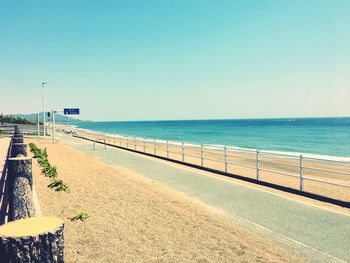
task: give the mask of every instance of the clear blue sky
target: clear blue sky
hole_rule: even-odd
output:
[[[80,1],[76,0],[34,1],[0,0],[0,111],[6,113],[22,113],[37,112],[41,110],[41,81],[47,81],[47,108],[80,107],[82,112],[81,118],[93,120],[128,120],[285,117],[316,116],[350,116],[350,0],[332,0],[264,1],[146,0]]]

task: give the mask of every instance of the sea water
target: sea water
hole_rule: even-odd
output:
[[[77,127],[97,132],[120,135],[124,135],[186,142],[200,144],[214,144],[273,151],[316,154],[321,155],[345,157],[350,157],[350,117],[342,118],[306,118],[284,119],[243,119],[221,120],[190,120],[168,121],[139,121],[117,122],[83,122],[75,124]]]

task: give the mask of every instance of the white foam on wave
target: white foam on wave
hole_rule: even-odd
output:
[[[260,153],[264,153],[274,155],[280,155],[280,156],[300,158],[300,154],[301,155],[305,158],[323,160],[327,161],[328,160],[342,162],[350,162],[350,157],[334,156],[328,155],[316,154],[300,152],[280,151],[274,150],[259,150]],[[257,151],[257,149],[251,148],[245,148],[234,146],[227,146],[226,145],[228,151],[241,151],[250,152],[252,153]],[[213,148],[211,149],[223,148],[226,146],[225,145],[206,145],[206,148]]]
[[[301,154],[305,158],[307,158],[328,161],[345,162],[349,162],[350,166],[350,157],[334,156],[329,155],[315,154],[299,152],[280,151],[272,150],[258,150],[263,153],[274,155],[274,157],[288,157],[299,158]],[[138,141],[154,142],[154,138],[147,138],[135,136],[131,136],[102,132],[98,132],[86,129],[80,128],[74,128],[76,129],[85,132],[107,136],[128,139],[134,139]],[[257,151],[257,149],[251,148],[246,148],[235,146],[230,146],[226,145],[228,151],[239,151],[250,152],[252,153]],[[202,144],[207,149],[214,149],[212,150],[224,149],[225,145],[215,144]],[[199,148],[202,146],[199,144],[184,142],[184,145],[187,146]],[[181,146],[183,142],[177,141],[169,141],[168,140],[169,144]],[[160,139],[156,139],[156,143],[166,143],[167,140]]]

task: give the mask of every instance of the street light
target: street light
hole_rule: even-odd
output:
[[[46,129],[45,124],[46,120],[45,107],[45,102],[44,91],[44,87],[47,83],[48,82],[43,82],[41,83],[42,87],[42,96],[43,112],[43,119],[44,135],[45,138],[46,134]]]

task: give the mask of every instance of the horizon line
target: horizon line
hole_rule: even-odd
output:
[[[156,122],[177,121],[208,121],[213,120],[211,121],[220,120],[257,120],[278,119],[315,119],[336,118],[350,118],[350,115],[346,116],[318,116],[288,117],[261,117],[241,118],[218,118],[198,119],[155,119],[135,120],[86,120],[82,120],[78,119],[79,121],[92,122]],[[66,115],[62,115],[60,116],[64,116]]]
[[[238,118],[240,117],[234,118],[210,118],[206,119],[202,118],[184,119],[151,119],[139,120],[141,119],[133,120],[99,120],[79,119],[79,117],[75,115],[66,115],[58,113],[56,114],[64,117],[68,117],[71,121],[96,122],[155,122],[178,121],[208,121],[213,120],[211,121],[220,120],[256,120],[279,119],[311,119],[334,118],[350,118],[350,115],[332,116],[307,116],[287,117],[248,117]],[[14,116],[19,115],[28,115],[43,114],[42,110],[41,112],[27,113],[3,114],[6,115]]]

